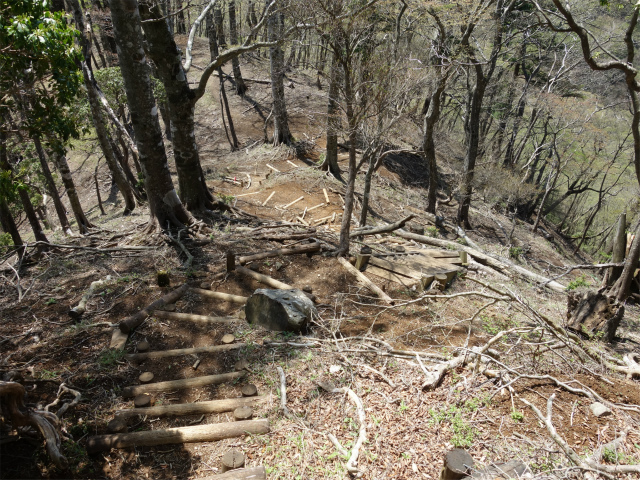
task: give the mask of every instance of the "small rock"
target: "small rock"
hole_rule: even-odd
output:
[[[200,288],[203,289],[207,290],[211,288],[211,284],[208,282],[203,282],[200,284]]]
[[[164,306],[163,310],[169,312],[174,312],[176,309],[176,305],[174,304],[168,304]]]
[[[313,288],[309,285],[305,285],[304,287],[303,285],[302,291],[306,292],[307,293],[313,293]]]
[[[275,269],[278,271],[282,269],[284,265],[280,262],[278,260],[275,264]]]
[[[590,405],[590,409],[594,416],[599,417],[603,417],[608,416],[612,414],[612,411],[607,407],[603,404],[599,402],[596,402]]]
[[[331,365],[329,369],[330,373],[336,373],[340,371],[341,370],[341,366],[337,365]]]
[[[150,347],[150,345],[148,341],[144,340],[137,343],[137,350],[139,353],[143,353],[148,351]]]

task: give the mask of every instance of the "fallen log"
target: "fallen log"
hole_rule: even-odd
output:
[[[515,273],[524,278],[543,285],[557,292],[563,292],[567,289],[563,285],[521,267],[501,257],[497,258],[472,248],[449,241],[415,234],[399,229],[395,233],[402,238],[414,240],[418,242],[443,248],[453,248],[459,251],[464,251],[478,262],[491,267],[502,273]]]
[[[244,265],[248,262],[284,255],[290,255],[308,253],[315,253],[321,251],[321,244],[317,241],[312,243],[304,244],[299,246],[286,248],[282,248],[247,256],[239,257],[236,259],[240,265]]]
[[[210,316],[193,314],[170,312],[158,310],[153,313],[154,317],[172,320],[187,321],[204,324],[229,324],[238,321],[238,318],[228,316],[226,317],[214,317]]]
[[[262,466],[233,470],[222,474],[198,478],[197,480],[266,480],[266,469]]]
[[[247,372],[233,372],[229,373],[196,377],[192,378],[160,382],[126,387],[122,391],[122,397],[129,398],[144,393],[170,391],[204,386],[223,383],[241,378]]]
[[[196,288],[192,288],[191,291],[202,296],[209,298],[241,304],[245,304],[248,298],[243,296],[236,295],[213,291]]]
[[[124,333],[129,333],[137,327],[155,310],[163,307],[168,304],[174,303],[185,294],[188,288],[187,283],[183,285],[155,301],[143,309],[119,323],[120,330]]]
[[[270,396],[258,396],[252,397],[216,400],[193,403],[186,403],[171,405],[161,405],[147,408],[127,409],[116,410],[115,417],[120,418],[127,418],[139,415],[153,417],[176,416],[182,416],[200,414],[219,413],[233,411],[241,407],[250,406],[267,400]]]
[[[413,214],[411,214],[399,221],[392,224],[388,224],[376,227],[365,227],[353,229],[350,234],[350,239],[357,236],[372,235],[382,233],[386,233],[391,232],[404,227],[405,224],[410,220],[416,216]]]
[[[223,439],[239,437],[245,434],[263,434],[269,432],[268,419],[255,420],[183,427],[126,433],[94,436],[88,438],[86,446],[88,453],[95,453],[113,448],[120,448],[174,444],[218,441]]]
[[[154,359],[187,355],[203,353],[213,353],[220,352],[242,348],[246,344],[242,343],[235,344],[194,347],[180,349],[162,350],[125,355],[125,359],[132,362],[138,362],[149,359]]]
[[[225,472],[238,469],[244,467],[246,459],[244,454],[239,450],[233,449],[226,452],[223,456],[221,460],[221,471]]]
[[[386,303],[393,304],[393,300],[383,291],[363,274],[352,265],[346,259],[342,257],[338,257],[338,260],[343,267],[367,286],[368,289]]]
[[[296,288],[273,278],[269,276],[259,273],[242,266],[237,266],[236,271],[242,274],[252,278],[259,282],[269,286],[276,289],[292,290]],[[315,302],[317,298],[313,294],[306,292],[302,292],[310,299]]]

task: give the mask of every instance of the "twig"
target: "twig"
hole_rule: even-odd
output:
[[[285,416],[289,418],[293,416],[286,405],[287,401],[286,378],[283,370],[280,366],[276,366],[280,379],[280,395],[281,393],[280,404],[281,408]]]
[[[184,265],[184,268],[190,268],[194,258],[192,254],[188,251],[184,245],[180,240],[180,237],[182,230],[178,233],[178,238],[173,237],[169,231],[170,230],[167,230],[167,234],[170,239],[180,247],[182,251],[186,254],[187,258],[187,260]]]
[[[44,411],[48,412],[50,407],[57,405],[64,394],[67,393],[73,394],[76,397],[70,402],[65,403],[56,413],[57,418],[61,418],[68,409],[78,404],[81,398],[81,393],[73,389],[68,388],[63,382],[59,387],[56,399],[51,403],[44,407]]]

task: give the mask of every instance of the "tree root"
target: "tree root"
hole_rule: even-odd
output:
[[[68,409],[78,404],[81,398],[81,394],[79,391],[68,388],[63,382],[59,387],[56,399],[51,403],[45,406],[44,411],[49,412],[49,408],[59,404],[62,397],[65,393],[69,393],[74,395],[74,399],[70,402],[65,403],[56,413],[57,418],[61,418]]]

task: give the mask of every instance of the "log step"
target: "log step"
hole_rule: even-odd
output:
[[[95,453],[113,448],[125,448],[135,446],[151,446],[160,445],[217,441],[223,439],[239,437],[247,433],[254,434],[264,434],[270,431],[267,419],[254,420],[182,427],[126,433],[94,436],[88,438],[86,446],[88,453]]]
[[[134,397],[143,393],[147,393],[177,390],[204,386],[223,383],[241,378],[247,372],[233,372],[223,374],[202,376],[191,378],[138,385],[126,387],[122,390],[122,397],[127,398]]]
[[[233,470],[222,474],[198,478],[197,480],[266,480],[266,469],[262,466]]]
[[[163,350],[141,353],[124,355],[126,360],[134,362],[138,362],[149,359],[153,359],[203,353],[211,353],[222,352],[242,348],[246,343],[235,343],[237,344],[220,345],[197,347],[185,348],[181,349]]]
[[[173,312],[158,310],[152,313],[154,317],[171,320],[188,321],[207,325],[214,324],[229,324],[238,321],[238,318],[229,316],[223,317],[216,317],[203,315]]]
[[[129,418],[137,415],[154,417],[175,416],[180,416],[196,414],[218,413],[234,411],[237,408],[249,406],[265,401],[270,396],[259,396],[253,397],[226,399],[208,401],[193,403],[186,403],[171,405],[161,405],[147,408],[127,409],[118,410],[115,414],[115,418]]]

